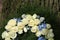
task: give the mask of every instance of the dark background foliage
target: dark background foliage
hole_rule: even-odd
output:
[[[49,7],[44,7],[37,4],[36,2],[31,4],[29,1],[27,2],[22,1],[18,0],[19,1],[15,0],[5,0],[7,1],[4,0],[3,3],[3,10],[2,11],[3,21],[1,21],[0,34],[0,40],[2,40],[1,35],[4,30],[5,30],[4,27],[7,23],[9,19],[10,20],[12,18],[20,18],[22,14],[29,14],[33,15],[35,13],[40,16],[46,17],[45,18],[46,23],[48,23],[52,25],[52,29],[55,31],[53,31],[55,35],[55,38],[54,36],[55,40],[59,40],[60,39],[59,36],[59,28],[60,30],[59,26],[60,26],[57,20],[58,18],[57,17],[59,16],[56,10],[55,12]],[[21,35],[17,35],[19,36],[15,39],[17,40],[18,37],[18,40],[37,40],[37,38],[34,34],[29,31],[28,32]]]

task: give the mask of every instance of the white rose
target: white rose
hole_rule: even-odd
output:
[[[36,32],[36,36],[38,37],[42,35],[41,31],[37,31],[39,32]]]
[[[11,28],[10,31],[18,32],[18,26],[15,26]]]
[[[9,20],[7,25],[14,26],[16,25],[16,20],[14,19],[10,19],[12,20]]]
[[[22,22],[24,25],[28,24],[28,19],[24,18],[23,20],[22,18]]]
[[[5,38],[5,40],[12,40],[9,38]]]
[[[10,31],[10,30],[12,27],[13,26],[7,25],[5,27],[6,30]]]
[[[41,33],[42,31],[42,35],[47,35],[48,31],[48,29],[42,29]]]
[[[48,40],[55,40],[53,38],[49,38]]]
[[[25,26],[21,25],[23,26],[18,26],[18,30],[22,30]]]
[[[18,36],[17,35],[15,32],[11,31],[10,33],[9,31],[10,38],[14,39]]]
[[[26,19],[30,19],[28,20],[32,19],[32,16],[28,14],[27,16],[26,14]]]
[[[33,22],[31,23],[30,23],[27,25],[31,27],[35,26]]]
[[[34,20],[31,19],[28,24],[28,26],[34,26],[34,22],[35,24]]]
[[[49,35],[52,37],[54,37],[54,34],[52,33]]]
[[[28,25],[31,26],[35,26],[39,24],[40,22],[40,20],[38,19],[33,19],[35,20],[32,19],[30,20]]]
[[[54,37],[53,31],[54,30],[50,29],[47,35],[48,38]]]
[[[47,36],[47,38],[53,38],[54,36],[54,34],[52,33],[48,33]]]
[[[6,38],[10,37],[7,31],[4,31],[2,34],[2,38]]]
[[[27,28],[25,26],[24,28],[24,32],[27,32]]]
[[[36,25],[40,24],[40,20],[38,19],[34,19],[34,24]]]

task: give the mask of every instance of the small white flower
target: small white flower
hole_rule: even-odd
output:
[[[52,31],[53,33],[53,29],[49,29],[50,34]]]
[[[40,17],[40,22],[42,22],[46,19],[44,17]]]
[[[25,26],[24,28],[24,32],[27,32],[27,28]]]
[[[36,32],[36,36],[38,37],[42,35],[41,31],[37,31],[39,32]]]
[[[18,33],[18,34],[22,34],[23,32],[23,30],[19,30]]]
[[[26,18],[26,15],[24,14],[23,13],[22,18]]]
[[[12,20],[9,20],[7,25],[14,26],[16,25],[16,20],[14,19],[10,19]]]
[[[46,24],[46,25],[48,29],[52,27],[51,26],[50,24]]]
[[[31,28],[31,32],[35,33],[37,30],[37,26]]]
[[[32,17],[35,19],[37,16],[35,13]]]

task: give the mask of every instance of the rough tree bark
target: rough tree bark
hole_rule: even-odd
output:
[[[1,27],[2,15],[2,0],[0,0],[0,25]]]

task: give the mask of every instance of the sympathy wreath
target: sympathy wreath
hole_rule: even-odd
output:
[[[31,30],[31,32],[35,34],[38,38],[37,40],[46,40],[46,39],[50,40],[54,40],[53,36],[54,38],[54,36],[52,28],[51,30],[51,25],[47,23],[45,23],[45,18],[44,17],[40,17],[37,15],[36,14],[32,15],[26,14],[28,15],[23,14],[22,17],[23,18],[14,18],[8,21],[7,25],[5,26],[6,32],[5,30],[2,34],[2,38],[6,40],[15,40],[16,36],[17,38],[17,32],[19,34],[23,34],[23,32],[28,32],[26,31]]]

